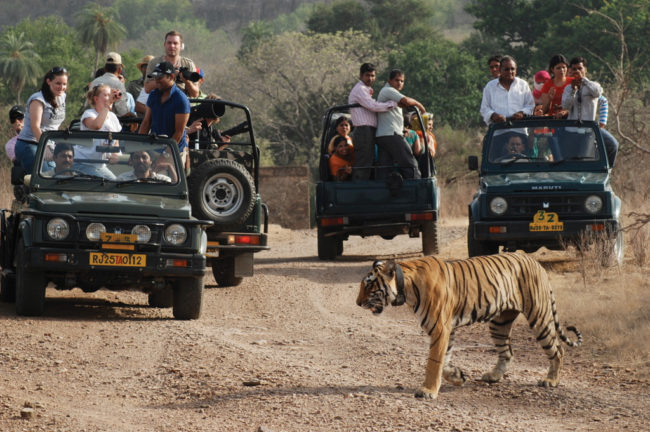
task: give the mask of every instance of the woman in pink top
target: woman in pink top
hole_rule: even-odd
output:
[[[551,115],[558,117],[565,117],[569,112],[561,109],[561,104],[562,94],[565,87],[570,84],[573,79],[572,77],[567,77],[568,63],[567,59],[562,54],[557,54],[552,57],[549,62],[549,71],[552,78],[545,83],[541,91],[542,95],[542,110],[544,114]]]

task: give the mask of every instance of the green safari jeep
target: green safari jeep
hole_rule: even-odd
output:
[[[335,181],[330,174],[328,144],[334,133],[333,127],[337,117],[349,115],[349,109],[360,105],[342,105],[330,108],[325,115],[323,131],[320,144],[319,180],[316,186],[316,219],[318,234],[318,257],[322,260],[332,260],[343,254],[343,242],[351,236],[380,236],[385,239],[392,239],[398,235],[408,235],[413,238],[421,237],[423,255],[437,254],[439,250],[438,233],[438,222],[440,203],[440,190],[437,183],[435,166],[432,159],[427,157],[422,159],[420,165],[421,179],[404,179],[395,167],[374,166],[354,168],[367,170],[371,173],[370,180]],[[391,170],[386,179],[376,180],[374,172],[379,169]],[[420,113],[416,110],[415,114],[419,120],[421,130],[425,130]],[[424,155],[428,155],[428,142],[425,142]]]
[[[57,131],[45,133],[41,138],[31,176],[25,176],[26,197],[23,201],[15,200],[11,210],[1,210],[1,293],[3,300],[15,300],[17,314],[22,315],[40,315],[44,312],[46,287],[51,282],[59,291],[78,287],[88,293],[102,288],[113,290],[138,290],[149,294],[149,305],[156,307],[173,307],[173,316],[178,319],[195,319],[200,316],[204,286],[207,239],[204,229],[213,223],[193,217],[188,197],[188,188],[177,146],[172,139],[141,135],[101,132]]]
[[[610,186],[610,172],[603,140],[597,122],[533,118],[490,125],[483,141],[480,169],[477,156],[470,156],[468,160],[469,170],[479,170],[479,188],[469,206],[469,222],[467,240],[469,257],[498,253],[500,247],[507,251],[521,250],[532,252],[543,246],[552,249],[560,249],[571,243],[581,246],[586,242],[593,241],[594,236],[603,236],[610,246],[604,261],[621,263],[623,258],[623,233],[620,226],[621,201]]]

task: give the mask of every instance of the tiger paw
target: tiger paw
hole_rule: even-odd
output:
[[[492,371],[484,373],[481,378],[481,380],[490,383],[495,383],[500,381],[503,376],[503,374],[498,371],[496,371],[492,370]]]
[[[538,386],[543,387],[549,388],[553,387],[557,387],[558,383],[558,380],[556,379],[545,378],[545,379],[538,381]]]
[[[415,397],[417,398],[430,399],[436,399],[438,394],[437,391],[430,390],[423,387],[422,387],[415,392]]]
[[[463,371],[460,368],[454,367],[452,368],[446,368],[443,371],[443,376],[447,381],[456,386],[461,386],[467,381],[467,377]]]

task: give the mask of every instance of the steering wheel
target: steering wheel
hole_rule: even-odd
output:
[[[526,155],[519,153],[510,153],[505,155],[504,155],[496,159],[496,162],[502,162],[507,160],[516,159],[527,159],[530,157]]]

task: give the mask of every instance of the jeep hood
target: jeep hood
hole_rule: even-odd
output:
[[[604,190],[609,182],[609,173],[599,172],[595,173],[589,172],[527,172],[525,173],[510,173],[487,175],[483,176],[481,180],[483,187],[493,190],[514,191],[577,191],[581,190],[600,191]]]
[[[57,212],[75,214],[91,214],[115,216],[130,216],[134,215],[152,217],[189,219],[191,215],[191,208],[187,200],[175,197],[125,193],[104,192],[106,193],[75,191],[49,192],[39,191],[32,194],[30,200],[30,208],[45,212]]]

